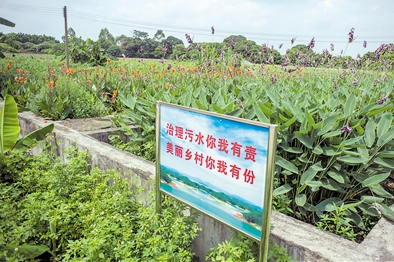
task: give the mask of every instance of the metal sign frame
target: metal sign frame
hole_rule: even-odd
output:
[[[275,160],[277,132],[277,125],[263,123],[221,114],[191,108],[157,101],[156,106],[156,202],[157,213],[161,213],[161,203],[162,199],[161,194],[164,193],[196,209],[214,219],[221,222],[255,240],[259,241],[260,245],[260,261],[266,261],[267,259],[269,237],[270,223],[269,225],[272,203],[273,179]],[[204,120],[215,121],[214,126],[220,126],[222,122],[237,129],[237,125],[256,130],[261,130],[262,135],[266,131],[267,138],[256,137],[250,138],[250,141],[255,141],[264,140],[264,142],[258,142],[264,144],[265,156],[264,155],[265,163],[260,163],[259,158],[251,159],[256,157],[250,154],[244,158],[256,162],[260,165],[265,166],[265,170],[255,170],[258,172],[262,172],[264,181],[262,191],[262,213],[261,234],[258,236],[252,234],[219,217],[215,214],[203,208],[193,200],[187,200],[178,194],[173,193],[178,191],[177,189],[169,190],[165,179],[169,180],[168,175],[162,175],[162,168],[167,168],[161,165],[169,153],[170,157],[174,157],[173,146],[168,135],[169,131],[170,123],[164,123],[163,118],[171,118],[174,111],[175,113],[174,117],[182,116],[189,121],[195,117],[195,121]],[[183,159],[184,152],[178,150],[178,157]],[[179,139],[183,138],[185,134],[178,132]],[[249,169],[245,168],[245,184],[247,180],[246,171]],[[167,147],[161,144],[167,139]],[[252,181],[256,177],[252,170]],[[180,172],[174,169],[173,175]],[[163,110],[166,115],[162,117]],[[183,172],[181,175],[187,177]],[[189,132],[190,139],[193,140]],[[165,160],[167,163],[172,161]],[[245,224],[249,221],[244,220]],[[186,164],[192,164],[192,161]],[[220,192],[224,194],[229,192]],[[176,178],[174,181],[179,182]],[[165,133],[163,129],[167,129]],[[184,143],[180,139],[180,143]],[[177,188],[175,184],[173,188]],[[255,187],[260,188],[256,184]],[[252,182],[249,179],[248,183]],[[201,182],[206,184],[206,181]],[[260,173],[255,175],[262,175]],[[250,146],[253,149],[257,149]]]

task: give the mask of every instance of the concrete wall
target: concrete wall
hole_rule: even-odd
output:
[[[289,254],[297,261],[394,261],[394,223],[382,218],[361,245],[347,240],[336,235],[320,230],[313,226],[276,212],[272,212],[271,223],[271,240],[283,247],[287,248]],[[134,178],[137,184],[143,184],[146,188],[146,195],[153,190],[153,180],[155,176],[155,165],[151,162],[145,160],[123,151],[119,150],[108,144],[93,139],[107,136],[97,131],[81,133],[63,125],[59,122],[55,122],[55,129],[48,139],[52,144],[52,148],[60,157],[67,147],[74,146],[79,150],[85,150],[91,154],[91,163],[93,167],[99,167],[104,170],[114,169],[120,172],[127,179]],[[231,237],[232,229],[202,214],[197,221],[202,229],[200,235],[195,239],[192,248],[202,262],[206,253],[213,247]],[[40,127],[47,125],[42,118],[36,116],[30,112],[24,112],[19,114],[21,128],[23,136]],[[42,148],[38,147],[33,150],[33,153],[39,153]]]

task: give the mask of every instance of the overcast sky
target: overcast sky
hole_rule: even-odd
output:
[[[346,48],[349,30],[354,27],[356,40],[348,46],[346,54],[354,56],[369,51],[374,51],[381,43],[394,43],[394,0],[388,0],[264,0],[200,0],[196,1],[186,0],[168,0],[164,1],[154,0],[137,1],[133,0],[36,0],[32,1],[22,0],[0,0],[0,16],[16,23],[16,28],[0,27],[0,31],[5,33],[12,32],[19,32],[31,34],[44,34],[53,36],[60,40],[64,32],[63,6],[67,6],[68,12],[68,26],[73,28],[78,36],[86,37],[96,40],[101,29],[107,27],[114,36],[125,35],[132,36],[134,30],[148,32],[151,38],[158,29],[163,30],[166,36],[173,35],[186,43],[185,37],[186,33],[194,37],[194,42],[222,42],[224,38],[230,35],[243,35],[260,45],[265,43],[278,49],[279,44],[284,43],[280,53],[291,47],[290,38],[297,37],[295,44],[307,44],[314,36],[316,43],[314,51],[320,53],[325,49],[330,49],[330,43],[334,43],[334,56]],[[215,27],[215,34],[211,36],[211,26]],[[367,41],[367,49],[362,47],[363,41]]]

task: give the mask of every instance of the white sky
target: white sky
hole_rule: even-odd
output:
[[[268,128],[257,126],[252,126],[223,119],[220,120],[206,115],[197,115],[188,111],[181,110],[166,106],[162,106],[161,113],[161,150],[160,163],[165,166],[175,169],[186,175],[192,180],[198,179],[207,182],[219,188],[224,192],[239,196],[252,202],[263,208],[263,199],[266,169],[268,137]],[[181,139],[175,136],[175,129],[173,136],[168,135],[166,126],[169,122],[173,127],[178,126],[194,131],[193,143],[186,139]],[[178,157],[167,152],[166,147],[167,141],[175,145],[183,147],[183,158]],[[249,160],[245,160],[246,155],[245,150],[246,146],[251,146],[256,148],[255,162]],[[218,141],[220,137],[228,140],[228,154],[218,151]],[[243,175],[246,168],[253,171],[255,176],[253,184],[246,183]],[[240,157],[234,156],[231,147],[231,142],[236,142],[242,145]],[[217,164],[218,160],[225,160],[227,163],[227,175],[218,172]],[[206,143],[207,135],[212,135],[216,140],[216,148],[208,148]],[[232,177],[230,165],[235,165],[241,168],[239,175],[239,179]],[[215,160],[215,168],[211,170],[207,168],[205,160],[208,155]],[[201,166],[195,162],[194,155],[196,152],[203,154],[204,160]],[[200,131],[203,136],[204,145],[199,145],[195,142],[196,136]],[[185,160],[185,152],[188,148],[193,154],[192,160]]]
[[[283,42],[282,53],[291,46],[290,41],[291,37],[297,37],[295,44],[308,44],[311,38],[315,37],[316,43],[314,51],[320,53],[334,43],[335,48],[334,55],[338,54],[346,48],[348,34],[351,28],[355,28],[355,36],[359,36],[347,49],[346,54],[354,56],[358,54],[363,54],[367,51],[374,51],[381,43],[394,43],[394,34],[392,29],[394,25],[394,0],[264,0],[201,0],[197,1],[185,0],[169,0],[165,1],[153,0],[140,1],[130,0],[37,0],[33,1],[21,0],[0,0],[0,16],[16,23],[16,28],[0,27],[0,31],[5,33],[12,32],[19,32],[31,34],[44,34],[53,36],[60,40],[64,32],[63,6],[68,6],[68,26],[73,28],[78,36],[86,37],[96,40],[101,29],[107,27],[114,36],[125,35],[132,36],[134,30],[148,32],[151,38],[158,29],[163,30],[166,36],[172,35],[185,42],[185,33],[194,36],[194,42],[206,42],[211,41],[220,42],[229,35],[243,35],[260,45],[265,43],[276,48]],[[210,27],[214,26],[216,32],[212,38]],[[367,49],[362,48],[363,40],[367,40]]]

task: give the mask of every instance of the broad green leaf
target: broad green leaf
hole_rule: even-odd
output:
[[[312,149],[313,145],[313,141],[306,135],[297,133],[293,136],[297,139],[304,145],[305,145],[307,148]]]
[[[342,151],[341,149],[336,149],[329,147],[323,147],[322,150],[323,150],[323,154],[327,156],[332,156],[339,155],[343,152]]]
[[[391,111],[390,113],[386,113],[382,115],[379,122],[377,126],[377,137],[379,138],[388,131],[391,126],[393,117]]]
[[[211,104],[213,111],[218,113],[223,114],[224,113],[222,109],[215,104]]]
[[[344,180],[345,175],[337,171],[329,171],[327,172],[328,176],[329,176],[336,181],[340,183],[345,183],[345,178]]]
[[[361,140],[362,138],[363,140],[363,136],[359,136],[357,137],[356,137],[349,139],[346,140],[341,143],[342,144],[346,146],[352,145],[353,144]]]
[[[283,126],[287,127],[291,126],[295,121],[296,123],[297,118],[298,117],[294,116],[293,117],[284,123]]]
[[[54,129],[54,125],[53,123],[42,128],[41,128],[34,131],[22,138],[18,140],[13,149],[16,150],[21,151],[25,151],[34,147],[41,141],[45,139],[53,130]]]
[[[306,202],[306,195],[304,194],[296,194],[295,201],[295,203],[299,206],[304,206]]]
[[[391,128],[390,130],[378,138],[377,145],[379,147],[383,146],[384,145],[388,142],[394,138],[394,128]]]
[[[322,136],[324,138],[329,138],[341,135],[341,131],[339,130],[334,130],[336,131],[332,131],[327,133]]]
[[[394,198],[394,196],[385,190],[384,189],[383,187],[378,184],[372,184],[374,185],[370,185],[369,188],[376,194],[382,197],[390,199]]]
[[[318,188],[322,186],[322,182],[320,181],[314,181],[308,180],[304,182],[306,183],[305,184],[309,186],[310,187],[314,188]]]
[[[306,118],[309,124],[314,125],[315,123],[315,121],[313,117],[309,111],[307,110],[305,110],[306,116]]]
[[[5,25],[11,27],[15,27],[15,23],[12,22],[8,20],[1,17],[0,18],[0,24]]]
[[[301,154],[303,153],[303,150],[301,148],[297,147],[282,147],[283,150],[290,153]]]
[[[356,104],[356,98],[353,92],[347,99],[344,108],[344,116],[342,117],[346,117],[346,118],[352,115],[354,111]]]
[[[235,110],[227,114],[233,116],[238,117],[242,114],[243,110],[244,109],[239,109]]]
[[[389,168],[393,170],[394,168],[394,160],[384,159],[378,157],[374,159],[374,163],[376,163],[382,166]]]
[[[332,129],[336,127],[338,124],[338,119],[339,115],[337,114],[335,114],[322,121],[323,122],[323,126],[320,131],[319,131],[317,135],[323,135],[328,132]]]
[[[306,183],[306,181],[309,181],[313,179],[316,175],[318,171],[315,170],[311,167],[309,167],[307,171],[304,172],[301,176],[300,180],[300,184],[302,185]]]
[[[290,191],[291,189],[292,191],[292,187],[288,184],[284,184],[286,185],[283,185],[277,188],[273,191],[273,194],[277,196],[280,195],[284,194]]]
[[[393,222],[394,222],[394,211],[389,207],[383,204],[380,204],[381,210],[382,213],[384,217]]]
[[[349,203],[344,205],[343,208],[348,209],[350,209],[356,207],[362,203],[364,201],[357,201],[359,202]]]
[[[192,92],[190,91],[188,91],[185,96],[185,99],[183,105],[187,106],[188,108],[191,104],[192,96]]]
[[[298,174],[298,168],[292,163],[277,155],[275,158],[275,160],[276,164],[287,170],[288,170],[296,174]]]
[[[375,130],[377,125],[371,118],[367,123],[365,127],[364,141],[365,141],[366,146],[370,148],[374,143],[375,141]]]
[[[245,118],[250,120],[254,118],[256,114],[254,109],[253,108],[246,114]]]
[[[390,172],[386,173],[385,173],[377,175],[372,176],[366,179],[362,184],[363,187],[368,187],[372,185],[378,184],[385,180],[390,174]]]
[[[269,90],[266,90],[266,93],[269,98],[272,102],[275,107],[279,107],[279,99],[281,98]]]
[[[380,151],[377,155],[378,157],[385,158],[394,158],[394,151]]]
[[[365,159],[361,157],[347,156],[342,156],[337,158],[338,161],[351,165],[353,165],[365,163],[369,159]]]
[[[363,195],[362,197],[361,195],[361,200],[366,203],[372,203],[370,204],[377,203],[382,203],[384,200],[384,198],[374,197],[376,196]]]
[[[376,217],[379,216],[375,210],[372,206],[364,203],[363,203],[358,206],[358,207],[364,214]]]
[[[351,216],[349,216],[358,227],[362,229],[366,229],[365,228],[362,218],[356,213],[357,211],[357,209],[355,213],[354,211],[349,215]],[[359,207],[359,204],[358,205]]]
[[[266,123],[269,124],[270,122],[269,120],[261,110],[256,103],[253,106],[255,112],[260,122]]]
[[[273,112],[270,108],[266,106],[262,103],[260,104],[259,105],[260,109],[262,110],[265,115],[272,116]]]
[[[46,246],[40,245],[36,245],[24,244],[19,247],[18,248],[18,252],[22,253],[25,256],[31,259],[33,259],[49,250],[50,249]]]
[[[315,147],[314,148],[312,152],[317,155],[319,155],[323,153],[323,150],[319,145]]]
[[[371,116],[377,115],[383,112],[384,112],[388,111],[386,112],[392,111],[392,110],[394,107],[391,103],[387,103],[385,106],[381,107],[379,107],[376,109],[369,111],[367,115],[369,116],[367,117],[373,117]]]
[[[332,179],[327,178],[323,178],[321,179],[322,185],[322,187],[330,190],[338,192],[343,191],[344,194],[346,192],[339,186],[337,182],[336,182]]]
[[[317,209],[321,211],[326,211],[326,206],[329,204],[333,205],[334,203],[336,206],[340,206],[343,202],[341,199],[334,197],[330,198],[329,198],[322,201],[318,204],[316,206]]]
[[[287,118],[280,113],[279,114],[279,119],[280,119],[285,122],[289,120],[289,118]]]
[[[18,112],[17,105],[14,99],[11,95],[6,95],[0,115],[0,153],[4,153],[12,149],[17,141],[20,131],[18,116]]]
[[[311,166],[310,168],[316,171],[323,171],[325,168],[322,167],[321,162],[322,161],[320,161],[316,163]]]

